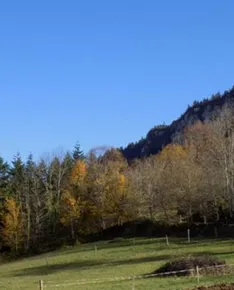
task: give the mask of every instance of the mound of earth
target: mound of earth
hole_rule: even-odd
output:
[[[204,286],[196,288],[193,290],[234,290],[234,284],[218,284],[220,285],[216,285],[207,287],[202,287]]]
[[[156,274],[160,274],[173,272],[172,275],[190,275],[195,270],[197,266],[203,271],[208,272],[208,268],[210,270],[212,274],[212,267],[214,271],[215,267],[215,266],[224,265],[225,265],[225,261],[220,260],[217,258],[213,256],[208,255],[204,255],[202,256],[191,256],[178,259],[169,262],[162,266],[153,273]],[[179,273],[174,273],[177,272]]]

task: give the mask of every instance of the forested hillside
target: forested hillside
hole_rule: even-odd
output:
[[[85,156],[78,144],[72,152],[36,161],[31,154],[24,163],[19,154],[14,157],[13,161],[10,165],[0,157],[0,195],[1,199],[0,214],[0,242],[1,250],[7,251],[16,255],[44,251],[61,245],[78,241],[84,241],[86,236],[92,234],[100,232],[110,227],[139,219],[149,219],[165,225],[177,225],[181,223],[193,224],[195,222],[210,223],[228,223],[233,220],[234,206],[234,117],[232,104],[234,97],[234,88],[221,96],[217,95],[210,100],[206,100],[200,103],[196,103],[179,119],[167,127],[162,126],[151,130],[145,139],[123,151],[124,155],[117,149],[111,149],[100,155],[93,150]],[[129,162],[133,157],[149,156]],[[134,153],[137,147],[138,153]],[[150,154],[159,152],[155,155]]]
[[[137,142],[131,143],[125,148],[119,148],[127,160],[128,159],[130,161],[139,158],[149,156],[149,155],[158,153],[162,148],[174,141],[179,141],[183,132],[185,127],[193,125],[195,122],[200,121],[204,122],[211,119],[224,104],[230,104],[234,103],[234,86],[231,90],[225,91],[222,95],[218,93],[214,95],[209,99],[205,99],[200,102],[195,101],[191,107],[189,106],[185,113],[182,114],[180,118],[176,120],[170,125],[160,125],[156,126],[149,131],[145,138],[143,138]]]

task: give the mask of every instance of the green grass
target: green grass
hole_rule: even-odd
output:
[[[231,240],[208,240],[192,241],[189,245],[185,240],[177,239],[170,240],[170,247],[166,246],[165,239],[136,239],[135,243],[130,239],[112,243],[102,242],[61,249],[61,250],[26,259],[0,265],[0,289],[39,289],[38,282],[42,278],[45,282],[45,289],[81,289],[89,290],[98,289],[102,290],[117,289],[133,289],[133,281],[123,281],[76,285],[61,285],[56,287],[54,285],[70,283],[83,280],[90,281],[93,279],[100,279],[140,275],[152,272],[170,259],[191,254],[204,253],[212,253],[225,260],[229,264],[234,264],[234,242]],[[154,278],[140,279],[135,281],[135,290],[142,289],[170,289],[175,290],[192,288],[196,286],[196,279],[193,277],[169,277],[165,278]],[[201,284],[206,285],[221,282],[234,282],[234,276],[213,276],[201,277]],[[95,252],[95,244],[98,248]]]

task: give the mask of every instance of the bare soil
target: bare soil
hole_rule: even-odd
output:
[[[202,255],[200,256],[190,256],[186,257],[178,258],[169,262],[168,262],[155,271],[153,272],[156,274],[162,274],[166,272],[179,272],[175,275],[181,276],[186,275],[191,275],[195,270],[197,266],[200,268],[200,274],[213,274],[217,275],[219,273],[223,273],[225,266],[225,261],[220,261],[217,257],[210,255]],[[221,266],[219,267],[217,269],[217,266]]]
[[[234,284],[218,284],[220,285],[216,285],[207,287],[202,287],[204,286],[196,288],[193,290],[234,290]]]

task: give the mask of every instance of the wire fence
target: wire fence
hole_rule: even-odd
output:
[[[218,274],[222,276],[227,275],[234,275],[234,264],[228,264],[230,265],[223,264],[225,265],[218,265],[206,267],[198,267],[190,269],[186,269],[178,271],[173,271],[161,273],[157,273],[140,275],[127,276],[113,277],[108,277],[92,279],[86,279],[74,281],[69,281],[57,284],[51,281],[47,281],[39,280],[39,289],[42,290],[49,288],[53,289],[66,288],[77,286],[97,284],[106,283],[116,283],[126,281],[133,281],[131,288],[135,290],[135,281],[148,278],[173,276],[188,275],[196,280],[196,284],[200,286],[201,278],[210,275],[216,275]]]

